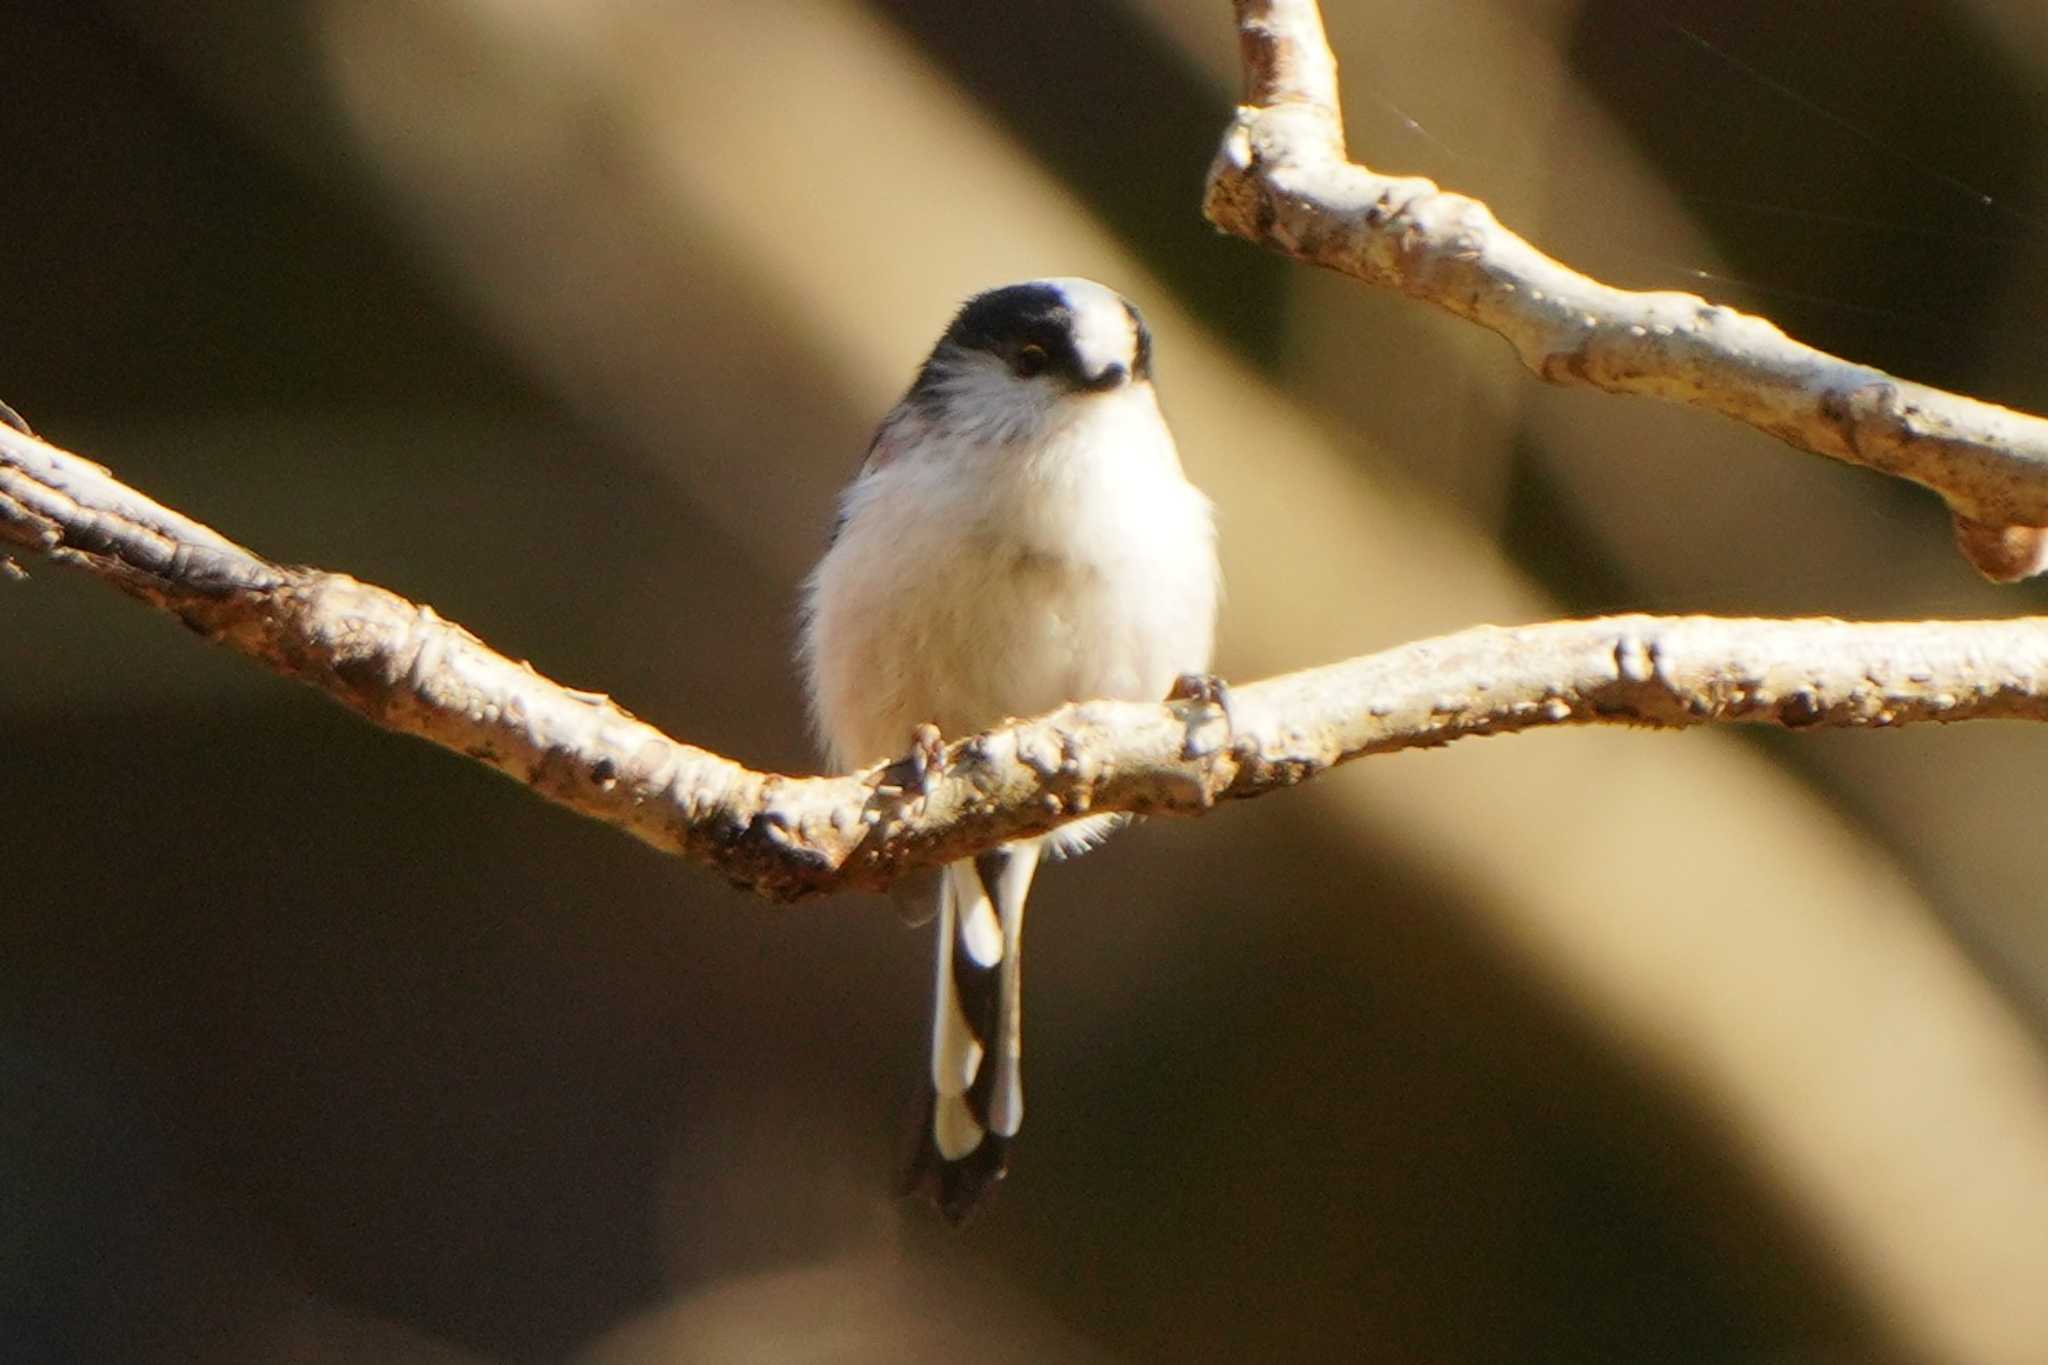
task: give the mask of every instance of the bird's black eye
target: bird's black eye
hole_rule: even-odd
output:
[[[1050,363],[1050,355],[1046,348],[1034,343],[1027,343],[1018,349],[1013,362],[1013,370],[1019,377],[1030,378],[1043,372]]]

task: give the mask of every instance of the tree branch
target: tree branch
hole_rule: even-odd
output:
[[[1352,758],[1560,724],[1622,723],[1675,729],[1722,721],[1859,727],[1984,718],[2048,719],[2048,631],[2041,620],[1876,624],[1624,616],[1511,628],[1483,627],[1236,688],[1229,716],[1207,703],[1084,702],[951,744],[929,769],[909,760],[838,778],[762,773],[662,734],[601,695],[562,687],[422,606],[344,575],[275,564],[124,486],[103,469],[10,428],[0,428],[0,541],[85,570],[284,676],[308,684],[380,726],[427,740],[496,768],[553,801],[721,872],[737,885],[783,900],[847,888],[882,889],[906,868],[949,860],[1095,812],[1191,814],[1295,785]]]
[[[1314,0],[1235,0],[1247,93],[1212,166],[1203,209],[1214,226],[1291,257],[1425,300],[1503,335],[1540,378],[1701,406],[1742,421],[1799,448],[1917,482],[1941,494],[1955,517],[1959,550],[1988,578],[2010,582],[2048,568],[2048,482],[2048,420],[1911,382],[1843,360],[1791,339],[1769,321],[1685,293],[1624,291],[1593,280],[1550,258],[1498,222],[1483,202],[1442,190],[1427,178],[1385,176],[1347,159],[1333,56]]]

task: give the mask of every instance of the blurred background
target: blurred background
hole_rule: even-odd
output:
[[[769,908],[432,748],[384,734],[50,565],[0,597],[0,1356],[27,1361],[331,1362],[1125,1360],[2036,1362],[2048,1358],[2048,938],[2034,798],[2048,731],[1990,724],[1889,734],[1546,734],[1372,761],[1285,797],[1141,829],[1042,880],[1030,930],[1029,1124],[996,1205],[962,1232],[889,1193],[924,1044],[929,948],[877,899]],[[670,732],[764,768],[813,764],[789,661],[794,599],[868,436],[962,296],[1039,273],[1095,275],[1147,308],[1187,464],[1220,504],[1228,581],[1221,670],[1244,680],[1471,625],[1615,610],[1904,617],[2034,612],[2043,590],[1983,586],[1955,554],[1934,498],[1695,412],[1538,385],[1490,335],[1211,234],[1196,205],[1237,87],[1228,5],[1179,1],[20,0],[0,7],[7,169],[0,197],[0,394],[55,440],[272,557],[344,570],[415,597],[568,684],[602,689]],[[2038,335],[2048,268],[2048,15],[2035,0],[1338,0],[1330,5],[1355,155],[1475,194],[1551,253],[1619,284],[1703,291],[1850,358],[2037,412],[2048,408]]]

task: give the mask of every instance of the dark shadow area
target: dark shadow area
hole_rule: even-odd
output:
[[[137,45],[128,26],[88,4],[8,7],[0,23],[10,63],[6,95],[18,135],[8,139],[6,244],[0,255],[0,316],[10,337],[0,392],[39,427],[81,411],[103,422],[129,412],[194,415],[216,410],[288,411],[313,406],[431,403],[455,392],[478,404],[519,400],[529,390],[498,358],[494,341],[451,317],[434,286],[419,276],[368,204],[337,199],[278,168],[241,129],[173,80]]]
[[[1783,5],[1764,0],[1596,0],[1582,9],[1567,56],[1584,87],[1605,103],[1731,262],[1732,285],[1658,275],[1653,265],[1618,283],[1686,289],[1763,310],[1794,336],[1828,351],[1941,387],[1979,392],[1986,349],[1999,343],[1978,316],[1995,291],[2009,290],[2015,244],[2048,235],[2037,152],[2048,115],[2037,83],[1965,6],[1910,0],[1861,5]],[[2044,390],[2036,385],[1984,397],[2038,409]]]

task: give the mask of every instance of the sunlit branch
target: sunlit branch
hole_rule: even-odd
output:
[[[1498,222],[1484,204],[1420,178],[1386,176],[1347,159],[1335,66],[1315,0],[1236,0],[1246,93],[1211,169],[1204,209],[1215,226],[1293,257],[1431,302],[1505,336],[1531,370],[1547,380],[1686,403],[1733,417],[1799,448],[1911,480],[1940,493],[1955,517],[1958,547],[1984,575],[2004,582],[2048,568],[2048,422],[2047,420],[1900,379],[1795,342],[1767,320],[1684,293],[1627,291],[1603,284],[1554,261]]]
[[[1228,712],[1208,703],[1083,702],[953,743],[937,756],[832,778],[764,773],[666,736],[600,694],[564,688],[420,605],[341,574],[278,565],[128,488],[99,467],[12,429],[0,428],[0,542],[82,569],[179,618],[200,634],[318,690],[382,727],[428,740],[497,769],[551,800],[702,864],[765,896],[787,899],[849,887],[880,889],[906,868],[950,860],[1093,812],[1192,813],[1295,785],[1353,758],[1561,724],[1871,726],[1984,718],[2048,719],[2048,624],[2037,620],[1887,624],[1629,616],[1508,628],[1485,627],[1235,688]]]

